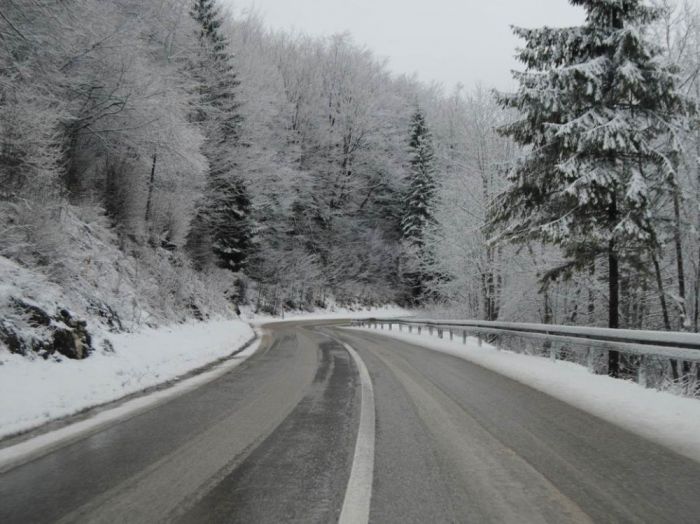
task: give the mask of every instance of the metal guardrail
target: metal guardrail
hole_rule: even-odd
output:
[[[431,334],[435,331],[441,339],[447,333],[452,340],[456,336],[460,336],[465,344],[468,336],[476,336],[480,345],[484,335],[502,335],[532,338],[547,341],[574,344],[573,350],[595,348],[605,350],[615,350],[622,353],[640,355],[639,382],[646,383],[646,356],[652,356],[691,362],[700,362],[700,334],[692,333],[615,329],[541,324],[477,321],[467,321],[420,319],[379,319],[369,318],[353,321],[352,325],[392,330],[394,325],[401,331],[405,326],[410,334],[415,329],[419,335],[425,329]],[[550,353],[551,358],[556,359],[556,349]]]

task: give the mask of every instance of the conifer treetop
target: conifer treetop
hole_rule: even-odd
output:
[[[190,12],[193,19],[199,23],[198,34],[200,40],[208,40],[217,53],[224,52],[227,46],[227,41],[221,34],[220,30],[222,23],[222,18],[219,9],[216,4],[216,0],[195,0]]]
[[[640,0],[569,0],[587,10],[586,22],[583,26],[566,28],[513,29],[526,43],[517,55],[527,71],[513,73],[520,87],[515,93],[496,93],[497,99],[503,107],[517,110],[520,116],[515,122],[502,128],[501,133],[523,146],[526,152],[509,175],[510,185],[498,202],[495,220],[505,225],[502,236],[513,240],[537,239],[562,246],[570,257],[581,259],[581,250],[594,257],[614,238],[623,251],[625,245],[656,242],[651,218],[653,202],[659,194],[675,184],[675,173],[680,148],[677,134],[685,124],[689,105],[677,88],[679,82],[675,68],[664,63],[660,48],[645,38],[645,25],[660,16],[660,10],[646,5]]]

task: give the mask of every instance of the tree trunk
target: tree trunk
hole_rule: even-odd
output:
[[[669,314],[664,291],[663,287],[663,283],[659,261],[657,256],[654,252],[652,255],[652,261],[654,266],[657,286],[658,293],[661,306],[662,310],[662,314],[664,323],[664,327],[667,331],[671,331],[671,326]]]
[[[645,276],[642,280],[642,293],[640,303],[639,322],[638,329],[645,329],[647,316],[648,312],[648,290],[649,284],[648,280]]]
[[[652,260],[654,267],[658,294],[661,306],[664,324],[664,328],[668,331],[672,330],[667,305],[663,288],[663,283],[659,261],[656,253],[652,253]],[[670,362],[673,379],[675,380],[679,379],[678,366],[676,359],[670,359]]]
[[[680,329],[683,330],[687,329],[688,325],[686,298],[686,289],[682,245],[680,207],[680,200],[679,189],[677,186],[674,190],[673,200],[674,210],[674,239],[677,268],[678,288],[680,303],[678,304],[679,310]]]
[[[578,319],[579,307],[579,301],[581,293],[581,285],[577,283],[575,294],[573,301],[573,305],[570,311],[569,316],[569,320],[570,324],[575,325]]]
[[[145,216],[145,220],[146,226],[150,220],[151,211],[152,205],[152,200],[154,188],[154,183],[156,168],[157,156],[154,152],[152,163],[152,167],[148,187],[148,193],[146,207]]]
[[[494,300],[495,302],[495,309],[494,320],[498,320],[500,316],[500,311],[502,303],[503,277],[501,269],[501,261],[503,258],[503,250],[501,246],[498,247],[497,254],[498,258],[497,263],[494,267],[497,275],[496,280],[496,287]]]
[[[588,324],[592,326],[596,325],[595,312],[595,295],[594,291],[595,281],[595,260],[594,260],[589,270],[590,280],[588,292],[588,304],[587,306]]]
[[[700,332],[700,265],[700,249],[698,249],[698,256],[696,273],[695,278],[696,278],[694,286],[695,301],[694,308],[693,332],[697,333]]]
[[[608,261],[609,265],[608,286],[609,295],[608,298],[608,327],[614,329],[619,329],[619,261],[614,238],[611,238],[608,245]],[[612,377],[619,377],[619,352],[611,349],[608,353],[608,375]],[[617,219],[617,209],[616,196],[613,194],[613,199],[609,209],[609,218],[611,230],[611,234]]]
[[[495,256],[494,249],[488,246],[486,253],[486,271],[482,275],[484,298],[485,320],[492,321],[496,320],[498,316],[497,309],[497,281],[495,266]]]
[[[615,249],[615,242],[611,239],[608,249],[609,273],[608,279],[609,297],[609,310],[608,327],[614,329],[619,329],[619,261]],[[608,353],[608,375],[616,378],[619,374],[619,351],[610,350]]]
[[[544,324],[553,324],[554,318],[553,311],[550,298],[549,289],[545,287],[544,294],[544,309],[542,319]],[[555,346],[551,340],[545,339],[543,346],[544,351],[545,355],[549,356],[552,360],[556,360]]]
[[[632,278],[629,272],[627,272],[620,275],[619,280],[619,287],[618,296],[620,297],[618,306],[620,319],[619,322],[623,325],[629,328],[632,324],[632,305],[635,300],[634,293],[634,287],[632,282]]]
[[[695,123],[695,162],[696,192],[697,219],[696,230],[696,240],[700,246],[700,123],[696,118]],[[694,331],[698,332],[700,328],[699,322],[700,318],[700,247],[698,249],[698,255],[696,275],[695,290]],[[695,96],[696,100],[700,100],[700,81],[695,81]]]

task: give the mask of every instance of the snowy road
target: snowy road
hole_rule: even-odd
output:
[[[257,354],[233,371],[200,388],[0,475],[0,522],[300,522],[328,522],[337,520],[348,497],[348,481],[357,468],[356,440],[366,401],[356,363],[344,345],[326,337],[325,332],[355,349],[368,369],[373,387],[376,427],[373,442],[370,522],[696,522],[700,509],[700,465],[530,388],[458,358],[374,334],[292,323],[276,326]]]

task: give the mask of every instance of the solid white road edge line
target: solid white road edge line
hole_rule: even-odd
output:
[[[87,433],[94,433],[100,428],[118,420],[132,417],[156,405],[164,402],[172,397],[186,393],[222,376],[238,366],[257,351],[260,344],[260,338],[232,359],[228,360],[211,370],[184,380],[166,389],[128,401],[114,408],[99,412],[95,416],[38,436],[15,445],[0,449],[0,473],[4,473],[18,465],[46,454],[66,444],[78,439]]]
[[[352,357],[358,369],[361,383],[361,405],[360,420],[356,444],[350,476],[338,524],[363,524],[369,521],[374,464],[375,428],[375,407],[373,387],[369,373],[365,364],[357,352],[349,344],[342,343]]]

